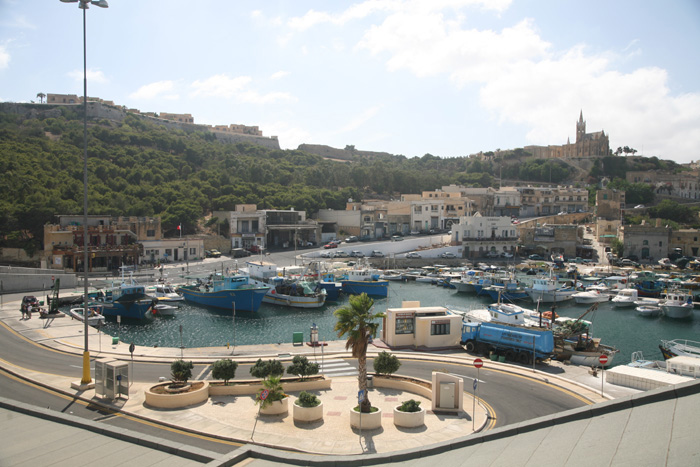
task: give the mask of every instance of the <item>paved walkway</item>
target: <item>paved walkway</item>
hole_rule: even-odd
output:
[[[252,396],[219,396],[185,410],[156,410],[144,405],[144,389],[156,383],[133,383],[128,400],[118,400],[111,406],[139,417],[180,427],[198,433],[258,444],[314,453],[325,453],[337,455],[395,451],[430,445],[464,437],[484,427],[488,421],[486,409],[477,403],[476,412],[472,413],[473,400],[468,391],[463,394],[465,411],[458,415],[426,414],[425,426],[417,429],[399,429],[393,425],[393,407],[410,398],[420,400],[424,408],[430,409],[430,400],[417,395],[394,390],[374,388],[370,392],[370,401],[383,411],[383,429],[360,432],[349,427],[349,411],[357,396],[357,383],[354,377],[333,377],[331,390],[317,392],[324,404],[324,420],[308,424],[295,424],[290,413],[284,416],[258,416]],[[36,313],[31,320],[20,320],[19,302],[4,302],[0,308],[0,320],[5,326],[29,340],[54,349],[81,354],[84,345],[83,324],[70,318],[40,319]],[[607,397],[600,397],[600,380],[588,374],[586,369],[555,363],[549,366],[550,373],[490,361],[486,363],[502,370],[542,379],[580,395],[593,403],[638,392],[625,388],[607,386]],[[260,357],[289,356],[300,354],[314,355],[313,348],[288,344],[270,344],[237,347],[235,352],[224,347],[184,349],[185,359],[203,363],[226,357],[251,362]],[[1,366],[26,378],[88,400],[95,400],[94,389],[79,393],[71,387],[71,378],[37,372],[0,361]],[[112,357],[129,360],[128,343],[114,343],[112,338],[89,328],[89,342],[92,358]],[[136,346],[134,360],[168,363],[179,357],[181,350],[176,348],[155,348]],[[474,359],[460,350],[446,350],[438,354],[411,352],[410,358],[436,362],[443,361],[470,364]],[[324,349],[324,363],[342,362],[341,358],[350,356],[344,349],[345,341],[332,341]]]

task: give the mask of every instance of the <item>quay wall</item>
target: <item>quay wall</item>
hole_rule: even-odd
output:
[[[11,293],[34,292],[40,290],[49,292],[53,283],[54,278],[61,279],[61,289],[72,288],[79,286],[79,279],[75,274],[58,272],[45,269],[29,268],[9,266],[0,266],[0,294]]]

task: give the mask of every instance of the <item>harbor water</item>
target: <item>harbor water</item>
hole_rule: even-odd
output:
[[[339,303],[328,303],[319,309],[296,309],[265,304],[256,313],[246,312],[237,312],[234,319],[232,310],[228,311],[197,306],[181,301],[175,317],[156,317],[151,322],[124,321],[120,324],[111,320],[100,330],[112,336],[118,336],[122,341],[144,346],[163,347],[222,347],[233,345],[291,343],[295,332],[303,332],[304,340],[308,342],[312,325],[317,324],[320,340],[339,340],[333,329],[336,321],[333,313],[338,307],[348,305],[348,300],[345,296]],[[596,311],[588,314],[583,318],[592,322],[592,333],[594,337],[601,337],[603,344],[615,346],[621,352],[614,358],[614,366],[629,363],[632,352],[641,351],[646,359],[663,359],[658,346],[662,340],[683,339],[700,340],[700,310],[695,310],[693,318],[686,320],[676,320],[664,317],[646,318],[638,315],[634,308],[614,308],[610,302],[602,302]],[[422,306],[445,306],[463,310],[485,306],[492,302],[491,298],[459,293],[454,290],[423,283],[407,282],[390,282],[388,298],[375,299],[374,312],[402,306],[402,301],[419,301]],[[560,316],[578,318],[588,309],[589,305],[577,305],[572,299],[557,304],[556,311]],[[534,304],[527,299],[518,304],[525,307],[534,308]],[[548,305],[541,310],[549,310],[552,306]]]

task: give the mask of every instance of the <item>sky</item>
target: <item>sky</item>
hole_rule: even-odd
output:
[[[417,0],[317,1],[109,0],[109,9],[92,6],[87,12],[88,95],[147,112],[190,113],[198,124],[239,124],[259,126],[265,136],[277,135],[281,148],[294,149],[304,143],[380,151],[412,157],[428,154],[449,157],[534,145],[559,145],[575,139],[576,122],[582,110],[588,132],[606,131],[612,149],[627,145],[642,155],[686,163],[700,158],[700,0],[614,0]],[[38,102],[37,93],[83,94],[83,52],[82,13],[77,4],[57,1],[0,0],[0,101]]]

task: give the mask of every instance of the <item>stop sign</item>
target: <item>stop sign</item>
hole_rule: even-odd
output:
[[[605,365],[608,361],[608,356],[606,355],[602,355],[599,357],[599,361],[601,365]]]
[[[478,358],[476,358],[475,360],[474,358],[473,364],[477,369],[481,368],[483,366],[483,362],[482,359]]]

